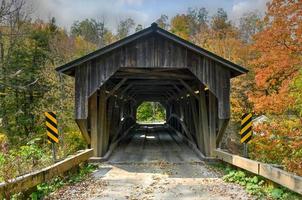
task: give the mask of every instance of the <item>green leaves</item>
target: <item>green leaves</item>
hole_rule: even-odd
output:
[[[143,102],[137,109],[137,121],[142,122],[160,122],[165,121],[165,108],[158,102]]]
[[[228,167],[225,169],[226,174],[223,178],[224,181],[229,182],[236,183],[244,187],[245,189],[248,193],[257,197],[260,199],[266,199],[268,196],[270,199],[277,200],[297,200],[301,198],[301,196],[288,190],[285,188],[274,185],[270,182],[267,182],[266,180],[259,176],[253,175],[245,171]]]

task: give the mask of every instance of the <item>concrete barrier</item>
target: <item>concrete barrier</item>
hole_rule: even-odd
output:
[[[236,155],[231,154],[226,152],[219,149],[218,149],[214,151],[216,157],[221,160],[230,164],[248,171],[266,178],[285,187],[289,188],[289,189],[302,195],[302,177],[296,175],[285,171],[268,164],[252,160]]]
[[[4,197],[5,193],[9,193],[11,194],[28,190],[28,189],[32,188],[41,183],[48,181],[52,178],[61,175],[65,172],[73,168],[83,162],[88,160],[93,154],[93,149],[89,149],[81,151],[80,151],[75,155],[70,156],[63,160],[50,166],[40,170],[9,180],[10,181],[0,183],[0,199]]]

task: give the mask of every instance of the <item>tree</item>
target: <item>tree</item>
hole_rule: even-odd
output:
[[[186,15],[182,14],[182,15],[177,14],[179,15],[177,15],[171,19],[171,32],[186,40],[188,40],[190,35],[190,28],[189,26],[190,22],[190,18]]]
[[[160,28],[167,30],[169,27],[168,20],[168,16],[163,14],[162,14],[159,19],[156,20],[156,22]]]
[[[107,32],[111,32],[106,28],[105,27],[104,22],[100,22],[95,20],[96,19],[86,19],[82,21],[75,21],[71,27],[71,34],[74,36],[81,36],[86,40],[92,43],[96,44],[100,47],[102,47],[108,44],[106,40],[105,39],[105,35],[109,33]]]
[[[257,12],[248,12],[250,13],[245,13],[240,19],[239,29],[241,36],[242,40],[246,42],[247,43],[251,43],[252,41],[252,36],[261,31],[262,31],[263,27],[263,25],[261,17]]]
[[[294,77],[296,76],[301,65],[302,47],[302,39],[301,35],[302,31],[302,22],[301,13],[302,1],[292,1],[274,0],[268,4],[268,9],[264,21],[264,29],[254,36],[255,42],[253,45],[253,49],[256,56],[251,63],[255,70],[255,90],[250,94],[250,98],[253,102],[255,106],[255,111],[259,113],[268,113],[279,114],[287,110],[293,102],[293,98],[289,94],[289,85]]]
[[[211,26],[212,30],[218,33],[219,33],[219,37],[222,38],[226,36],[226,33],[232,26],[228,18],[226,11],[225,11],[221,8],[220,7],[217,11],[217,13],[212,17]]]
[[[190,34],[191,36],[196,34],[197,32],[202,31],[206,29],[207,29],[208,17],[208,12],[206,8],[202,7],[203,8],[189,8],[187,12],[188,17],[190,18]]]
[[[117,38],[120,39],[121,39],[129,35],[133,28],[134,28],[135,24],[134,20],[131,18],[126,18],[128,19],[122,20],[120,21],[118,25],[117,32]]]
[[[293,110],[297,117],[299,117],[301,121],[301,125],[302,123],[302,69],[300,69],[299,73],[297,76],[290,85],[290,94],[294,101],[291,108]]]
[[[140,122],[154,122],[165,121],[165,108],[158,102],[147,102],[149,101],[141,103],[137,109],[137,120]]]
[[[144,27],[140,24],[138,24],[135,29],[135,32],[141,31],[143,28]]]

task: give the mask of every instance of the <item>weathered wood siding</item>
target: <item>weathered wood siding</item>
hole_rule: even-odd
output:
[[[221,119],[226,119],[230,117],[229,97],[230,87],[230,73],[229,69],[210,59],[196,53],[168,39],[154,33],[154,34],[148,37],[141,38],[131,43],[116,49],[99,57],[85,63],[80,66],[76,67],[75,74],[75,95],[76,99],[75,103],[76,111],[76,119],[87,119],[88,115],[88,98],[99,88],[120,68],[128,67],[131,68],[155,68],[187,68],[205,85],[209,88],[217,98],[218,102],[218,117]]]

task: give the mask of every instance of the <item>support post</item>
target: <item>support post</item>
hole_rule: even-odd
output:
[[[99,145],[98,140],[99,137],[98,132],[98,113],[97,98],[98,100],[97,92],[95,92],[90,98],[89,104],[89,108],[90,126],[91,144],[91,148],[93,148],[93,156],[97,157],[98,155],[99,157],[98,148]]]
[[[106,100],[106,96],[105,89],[101,87],[99,95],[98,108],[98,136],[99,134],[98,143],[98,154],[99,156],[103,156],[106,152],[108,148],[109,137],[107,123],[107,112],[106,114],[107,109]]]
[[[199,99],[199,133],[200,143],[202,143],[203,148],[203,152],[202,152],[205,156],[209,156],[209,151],[210,153],[209,146],[209,136],[208,129],[209,131],[208,122],[208,114],[207,109],[206,98],[205,94],[204,87],[203,85],[200,86]]]
[[[55,164],[57,159],[56,158],[56,150],[55,143],[52,142],[52,153],[53,161]]]
[[[247,143],[243,143],[243,157],[248,158],[248,144]]]
[[[216,137],[217,115],[217,103],[215,95],[213,93],[209,92],[209,138],[210,156],[213,157],[214,155],[214,150],[215,150],[217,146],[216,145]]]

